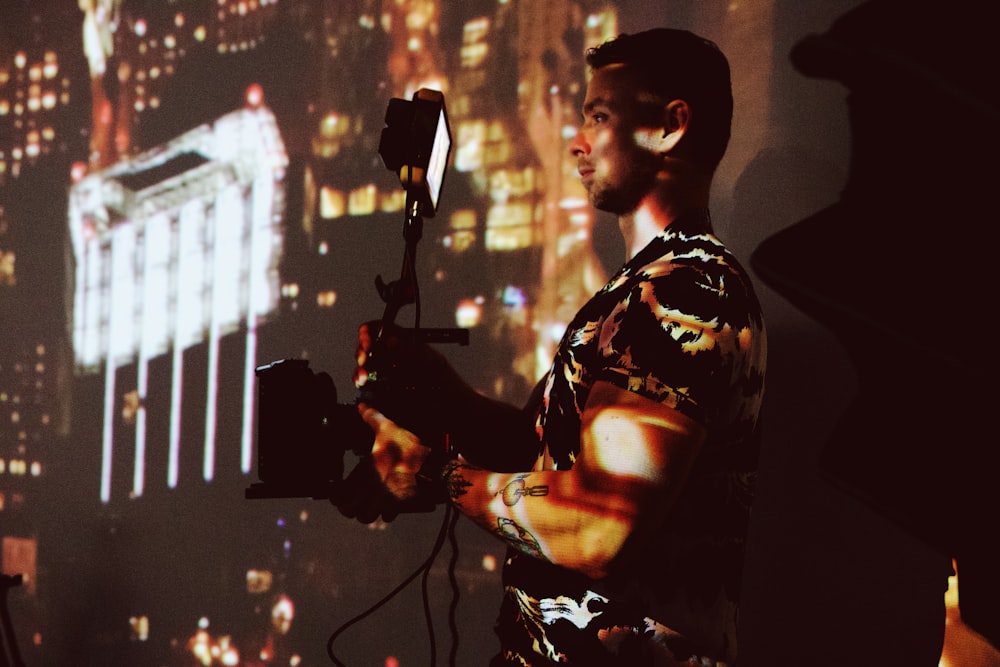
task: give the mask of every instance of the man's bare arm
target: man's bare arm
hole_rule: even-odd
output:
[[[538,470],[520,473],[496,473],[457,461],[445,469],[444,477],[451,501],[472,520],[527,554],[600,578],[640,518],[647,512],[664,512],[680,490],[706,437],[704,427],[669,407],[605,382],[594,385],[583,414],[580,454],[571,470]]]

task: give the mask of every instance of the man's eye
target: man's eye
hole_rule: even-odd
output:
[[[596,123],[602,123],[606,122],[608,118],[607,114],[601,113],[596,113],[592,115],[592,120]]]

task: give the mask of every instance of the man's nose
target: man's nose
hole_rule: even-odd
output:
[[[569,150],[572,157],[579,157],[590,152],[590,147],[582,130],[577,130],[577,131],[569,143]]]

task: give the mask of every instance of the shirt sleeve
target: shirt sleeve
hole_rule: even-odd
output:
[[[709,425],[717,409],[717,405],[731,389],[732,370],[727,367],[735,357],[739,333],[723,316],[728,293],[704,272],[682,267],[662,275],[639,277],[624,293],[602,324],[600,335],[600,352],[604,361],[595,379],[603,380],[670,406],[701,423]]]

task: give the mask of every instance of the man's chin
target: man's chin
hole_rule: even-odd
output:
[[[616,215],[622,215],[634,209],[635,205],[630,206],[622,197],[614,196],[610,193],[595,193],[592,191],[589,196],[589,200],[591,204],[595,209]]]

